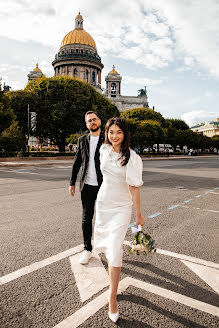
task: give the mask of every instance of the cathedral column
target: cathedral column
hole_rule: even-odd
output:
[[[101,86],[101,71],[99,69],[98,74],[98,82]]]

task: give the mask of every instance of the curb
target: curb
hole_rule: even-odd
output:
[[[5,167],[18,167],[37,166],[41,166],[62,165],[67,165],[72,164],[73,158],[69,158],[64,161],[62,161],[62,159],[57,160],[51,159],[44,159],[38,163],[36,162],[40,160],[38,158],[34,164],[34,159],[29,160],[27,159],[29,158],[25,159],[25,163],[20,160],[16,161],[15,159],[11,161],[5,162],[7,161],[1,161],[0,159],[0,168]],[[148,161],[167,160],[184,160],[188,159],[190,160],[194,160],[202,158],[218,158],[219,160],[219,155],[213,155],[207,156],[209,155],[205,155],[201,156],[183,156],[175,157],[177,156],[170,157],[172,156],[166,157],[142,157],[141,155],[142,161]],[[47,162],[48,160],[52,162]]]

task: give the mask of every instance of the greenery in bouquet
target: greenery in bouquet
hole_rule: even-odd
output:
[[[129,253],[131,254],[135,254],[139,255],[141,254],[146,255],[150,253],[156,252],[155,244],[155,240],[153,240],[149,234],[145,233],[142,231],[138,231],[135,235],[133,240],[131,241],[131,245],[129,249]]]

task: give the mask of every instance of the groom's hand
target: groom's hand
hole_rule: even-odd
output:
[[[69,186],[69,192],[72,197],[74,196],[75,192],[75,186]]]

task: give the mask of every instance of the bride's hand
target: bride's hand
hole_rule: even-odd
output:
[[[145,223],[145,220],[143,216],[141,214],[137,214],[139,215],[136,215],[136,225],[138,228],[139,223],[142,227]]]

